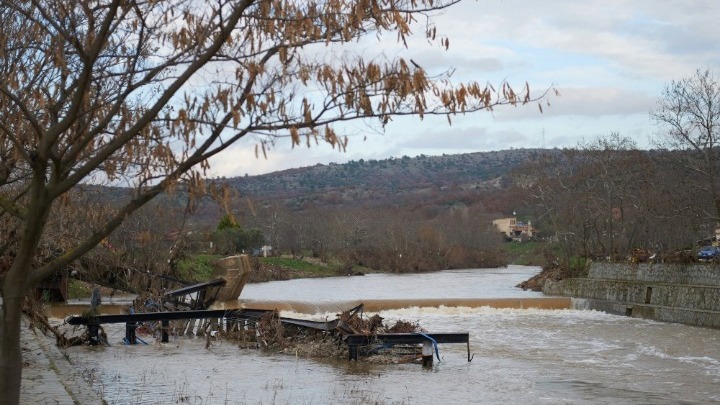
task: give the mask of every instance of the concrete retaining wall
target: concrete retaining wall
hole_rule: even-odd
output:
[[[716,311],[703,311],[672,307],[666,307],[628,303],[624,303],[617,301],[573,298],[573,309],[604,311],[608,313],[657,320],[655,321],[680,323],[705,327],[720,328],[720,314]]]
[[[713,264],[639,264],[591,263],[588,278],[567,279],[556,282],[547,282],[543,291],[547,294],[573,297],[573,307],[579,309],[594,309],[616,314],[653,319],[660,321],[684,323],[701,326],[720,327],[720,266]]]
[[[720,311],[720,287],[673,284],[645,283],[624,281],[585,279],[564,279],[547,288],[544,292],[550,294],[624,302],[702,310]]]
[[[588,278],[595,279],[621,280],[654,283],[683,284],[705,285],[720,286],[720,265],[707,263],[693,264],[678,264],[644,263],[634,264],[593,262],[590,266]]]

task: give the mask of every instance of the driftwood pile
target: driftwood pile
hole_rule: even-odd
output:
[[[321,331],[293,325],[282,325],[278,311],[266,313],[255,325],[256,346],[263,349],[306,357],[341,358],[347,358],[347,348],[342,339],[342,335],[336,331]],[[383,323],[383,318],[378,315],[363,317],[361,312],[355,311],[345,311],[338,316],[339,324],[345,330],[357,334],[365,334],[369,335],[385,333],[411,333],[423,331],[419,324],[401,320],[396,321],[392,326],[388,326]],[[247,346],[248,334],[239,333],[228,337],[238,336]]]
[[[89,336],[86,331],[79,336],[67,336],[69,330],[63,330],[50,324],[41,304],[36,299],[27,298],[24,305],[23,312],[29,322],[29,327],[34,330],[39,329],[45,336],[49,333],[55,336],[57,347],[68,347],[81,345],[88,341]],[[101,339],[108,339],[105,333],[100,326],[99,334]]]

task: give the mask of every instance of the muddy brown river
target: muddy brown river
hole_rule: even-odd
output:
[[[511,266],[505,269],[475,269],[416,275],[376,275],[248,284],[237,305],[267,302],[282,303],[283,315],[322,320],[358,301],[369,300],[389,323],[396,319],[416,321],[431,332],[469,332],[474,361],[468,362],[466,345],[444,344],[439,347],[440,358],[429,371],[416,364],[370,364],[360,361],[307,359],[290,354],[269,355],[257,350],[239,348],[231,342],[216,341],[206,350],[204,338],[172,337],[170,343],[129,346],[123,345],[124,325],[106,325],[111,347],[73,347],[66,353],[109,404],[509,404],[702,404],[720,402],[720,333],[716,330],[609,315],[599,312],[564,309],[492,308],[492,302],[538,298],[542,295],[512,287],[540,270],[534,267]],[[442,306],[443,299],[452,304],[462,302],[462,306]],[[406,300],[413,305],[403,309],[402,300]]]

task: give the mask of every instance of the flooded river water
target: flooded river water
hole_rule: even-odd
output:
[[[376,303],[393,302],[379,313],[389,322],[398,319],[418,322],[430,332],[469,332],[473,361],[468,363],[466,345],[440,344],[440,358],[429,371],[416,364],[372,364],[343,360],[316,360],[287,355],[269,355],[252,349],[241,349],[231,342],[215,342],[206,350],[205,339],[174,338],[167,344],[123,346],[124,325],[106,325],[111,347],[71,347],[66,353],[109,404],[183,403],[194,404],[505,404],[702,404],[720,401],[720,333],[716,330],[615,316],[593,311],[496,308],[479,305],[490,299],[539,297],[539,293],[525,292],[512,286],[538,272],[539,268],[513,266],[503,269],[448,271],[418,275],[376,275],[263,283],[247,286],[241,297],[245,304],[264,301],[285,302],[285,308],[306,313],[287,312],[282,315],[320,319],[336,315],[332,310],[366,299]],[[468,304],[460,307],[436,305],[444,299],[462,300]],[[419,306],[404,308],[397,303],[403,299]]]

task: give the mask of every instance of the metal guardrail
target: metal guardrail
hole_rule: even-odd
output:
[[[345,336],[345,340],[349,348],[349,360],[357,360],[359,349],[362,346],[369,345],[375,343],[382,343],[391,345],[402,344],[420,344],[429,340],[428,337],[436,343],[467,343],[468,362],[472,361],[472,357],[470,353],[469,337],[469,333],[387,333],[385,334],[375,334],[371,335],[355,334]]]
[[[169,321],[174,320],[217,318],[223,318],[228,320],[257,319],[274,310],[244,308],[246,309],[216,310],[195,310],[109,315],[72,316],[65,321],[71,325],[87,325],[91,344],[99,344],[99,324],[126,323],[126,338],[130,344],[134,344],[136,339],[135,328],[142,322],[161,322],[163,327],[161,341],[168,342],[168,329]],[[342,322],[338,319],[326,322],[280,317],[280,322],[287,324],[340,334],[349,347],[349,360],[357,360],[360,347],[379,343],[388,345],[407,344],[422,344],[431,341],[434,345],[445,343],[467,343],[468,362],[472,361],[469,342],[469,333],[397,333],[363,334],[350,333],[347,329],[342,327]],[[362,310],[361,305],[349,311],[354,314]]]

